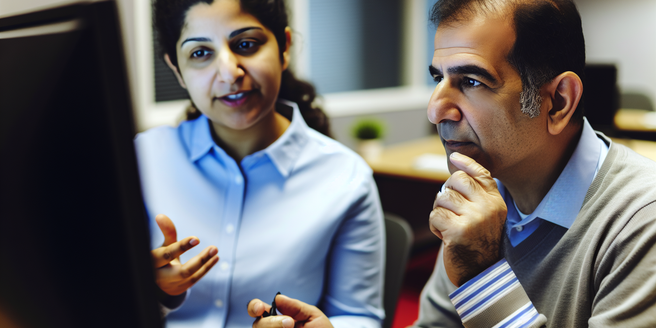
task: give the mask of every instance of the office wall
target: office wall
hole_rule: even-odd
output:
[[[615,63],[618,67],[618,84],[622,93],[640,93],[649,97],[655,106],[656,104],[656,0],[574,0],[581,14],[586,42],[587,59],[591,63]],[[434,129],[427,120],[425,110],[401,111],[374,115],[387,123],[389,132],[385,141],[387,145],[429,135]],[[336,139],[351,147],[355,146],[349,128],[359,116],[333,118],[333,133]]]
[[[656,30],[656,0],[575,0],[582,16],[587,45],[588,58],[590,62],[616,63],[620,69],[618,79],[622,92],[640,92],[649,96],[652,102],[656,102]],[[432,130],[427,122],[424,110],[413,110],[375,114],[388,123],[387,144],[399,142],[430,134]],[[126,44],[131,81],[134,81],[135,61],[135,26],[134,7],[137,0],[116,0],[119,6]],[[73,2],[69,0],[0,0],[0,17],[37,8]],[[354,145],[349,129],[355,119],[361,116],[339,116],[333,119],[333,133],[337,139],[350,146]],[[139,92],[135,86],[134,91]]]
[[[650,96],[652,103],[656,101],[656,0],[575,0],[581,14],[586,42],[586,49],[588,62],[597,63],[615,63],[618,68],[618,82],[622,93],[637,92]]]
[[[355,150],[356,142],[352,135],[352,126],[359,120],[374,117],[386,123],[385,136],[382,142],[386,145],[402,142],[424,137],[436,132],[436,127],[428,121],[426,109],[419,109],[415,110],[408,110],[393,112],[389,112],[372,115],[343,116],[331,118],[331,132],[334,139]]]

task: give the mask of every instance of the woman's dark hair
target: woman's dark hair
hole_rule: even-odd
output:
[[[161,55],[168,54],[173,65],[178,66],[176,48],[188,10],[193,6],[199,3],[213,4],[214,0],[154,0],[153,20]],[[313,104],[316,97],[316,92],[314,86],[307,82],[297,79],[288,68],[282,74],[280,91],[277,97],[297,103],[301,113],[308,126],[325,135],[330,136],[328,119],[322,109]],[[279,47],[281,62],[286,43],[285,29],[289,24],[284,0],[239,0],[241,9],[254,17],[274,34]],[[193,104],[187,110],[187,119],[194,119],[202,115]]]
[[[518,71],[523,85],[523,99],[526,95],[531,101],[531,94],[539,93],[539,88],[563,72],[572,71],[584,81],[585,57],[585,45],[580,16],[574,3],[570,0],[542,0],[536,1],[514,0],[505,0],[513,14],[516,41],[507,58],[509,63]],[[498,1],[482,0],[440,0],[433,7],[430,14],[430,19],[433,25],[454,23],[468,19],[477,14],[499,11]],[[581,122],[583,116],[584,98],[582,98],[573,116],[573,120]]]

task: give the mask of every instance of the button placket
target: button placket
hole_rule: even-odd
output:
[[[229,310],[230,288],[230,283],[232,280],[232,265],[234,261],[235,252],[237,241],[237,236],[236,232],[242,213],[244,201],[245,181],[239,169],[236,165],[232,169],[227,178],[228,186],[226,193],[225,209],[221,224],[219,247],[220,258],[217,269],[217,275],[218,279],[214,295],[215,301],[214,300],[215,311],[219,311],[224,318],[224,320]]]

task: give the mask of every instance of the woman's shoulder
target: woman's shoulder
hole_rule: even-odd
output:
[[[136,150],[138,154],[146,152],[149,153],[165,153],[177,148],[187,148],[187,144],[192,135],[195,124],[195,121],[185,121],[176,126],[165,125],[152,128],[137,134],[134,140]]]
[[[202,126],[202,122],[201,118],[195,118],[197,119],[183,121],[176,125],[164,125],[151,128],[143,132],[138,133],[135,138],[135,142],[154,142],[160,140],[178,139],[182,141],[191,137],[193,132],[197,129]]]
[[[350,167],[363,173],[369,174],[373,173],[371,169],[361,156],[354,151],[338,141],[324,135],[312,129],[308,129],[309,143],[305,150],[309,151],[309,155],[320,161],[327,163],[339,163],[339,167],[344,168]]]

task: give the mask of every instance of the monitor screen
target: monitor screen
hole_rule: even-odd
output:
[[[0,19],[0,327],[161,327],[162,323],[155,295],[156,291],[149,249],[150,242],[133,145],[135,131],[116,6],[112,0],[87,2]]]

